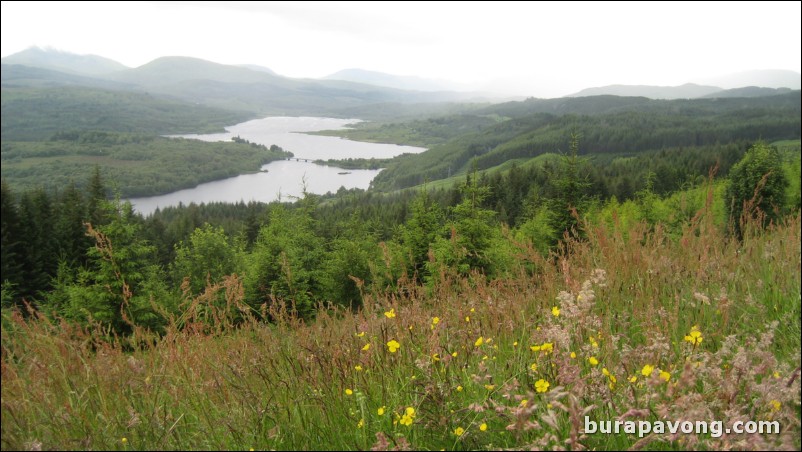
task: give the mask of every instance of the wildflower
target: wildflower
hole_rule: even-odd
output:
[[[560,313],[560,309],[556,306],[552,307],[551,311],[554,317],[559,317]]]
[[[394,353],[401,347],[400,343],[395,340],[391,340],[386,344],[390,353]]]
[[[358,372],[361,372],[363,369],[361,365],[357,365],[353,368]]]
[[[455,435],[457,436],[461,436],[464,434],[465,430],[461,427],[457,427],[454,432]]]
[[[487,360],[488,359],[489,359],[488,355],[484,355],[482,358],[483,361]]]
[[[392,318],[396,317],[396,315],[394,311],[394,309],[393,307],[390,311],[386,311],[384,314],[386,317],[391,319]]]
[[[370,347],[370,343],[365,344],[362,348],[362,351],[368,351]]]
[[[699,331],[698,326],[694,325],[688,335],[684,336],[684,340],[690,343],[695,347],[703,341],[703,337],[701,332]]]
[[[532,363],[530,366],[530,369],[534,372],[538,371],[537,370],[537,365],[536,363]]]
[[[779,371],[778,373],[776,370],[773,374],[773,376],[775,379],[779,379],[780,377]]]
[[[345,392],[345,394],[349,396],[353,394],[353,391],[350,389],[346,389]]]
[[[518,341],[514,341],[513,343],[513,347],[517,347],[518,345]]]
[[[611,375],[607,368],[606,367],[602,369],[602,374],[609,377]]]
[[[488,428],[486,423],[482,423],[479,428],[479,430],[483,432],[487,430],[487,428]]]
[[[632,376],[628,379],[630,383],[635,383],[637,380],[637,376],[633,376],[635,375]]]
[[[781,402],[775,399],[776,400],[771,400],[770,403],[772,411],[779,411],[781,407]]]
[[[647,364],[642,368],[641,373],[644,377],[650,377],[654,370],[654,366]]]
[[[527,399],[523,399],[522,401],[521,399],[520,406],[522,407],[526,407],[528,405],[528,401]]]
[[[476,312],[475,311],[475,308],[471,308],[470,311],[472,313]]]
[[[537,352],[541,350],[541,346],[537,345],[532,345],[534,346],[530,346],[530,350],[534,352]]]
[[[551,410],[553,407],[554,406],[550,403],[547,404],[547,409]]]
[[[378,408],[377,411],[378,416],[383,416],[385,412],[386,408],[386,406],[382,406]]]
[[[413,407],[407,407],[404,414],[399,421],[402,425],[411,426],[414,420],[415,415],[415,411]]]
[[[364,337],[366,333],[365,331],[360,331],[362,332],[356,333],[356,336],[362,338],[360,337]]]
[[[440,318],[438,317],[433,317],[431,323],[431,329],[434,329],[436,325],[440,322]]]
[[[549,382],[543,379],[539,379],[534,385],[536,392],[540,393],[544,393],[548,391],[550,384]]]
[[[593,356],[592,356],[588,358],[588,361],[591,366],[595,366],[599,364],[599,361]]]
[[[571,352],[570,354],[570,358],[575,359],[577,358],[577,354],[575,352]]]
[[[554,352],[553,351],[553,343],[552,343],[547,342],[543,343],[541,347],[541,351],[548,353]]]
[[[489,391],[492,391],[495,387],[495,385],[491,384],[487,384],[483,386]]]
[[[457,391],[460,392],[463,390],[463,386],[459,385],[456,388]]]
[[[470,317],[468,316],[465,317],[465,322],[470,322]]]
[[[125,437],[123,437],[122,436],[121,441],[124,445],[128,443],[128,439]]]
[[[671,376],[671,375],[669,372],[661,370],[659,376],[659,377],[667,382],[670,380]]]
[[[482,336],[481,336],[474,342],[475,347],[477,347],[481,346],[484,342],[484,340]]]
[[[363,428],[365,424],[365,420],[361,418],[357,425],[358,430],[359,429]]]
[[[436,362],[439,361],[440,361],[440,357],[438,353],[434,353],[433,355],[432,353],[432,360]]]
[[[456,358],[458,356],[458,352],[455,351],[451,353],[452,357]]]

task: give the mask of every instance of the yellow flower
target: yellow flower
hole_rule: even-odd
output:
[[[124,438],[121,438],[121,442],[124,444],[127,444],[128,440],[126,437],[122,437]]]
[[[361,365],[356,365],[354,369],[359,372],[361,372],[363,369]]]
[[[475,347],[477,347],[481,346],[484,342],[484,340],[482,336],[480,336],[475,342]]]
[[[549,382],[543,379],[539,379],[535,384],[534,386],[536,390],[536,392],[540,393],[544,393],[548,391],[550,384]]]
[[[780,377],[779,371],[778,373],[776,370],[773,374],[773,376],[775,379],[779,379]]]
[[[610,373],[606,367],[602,369],[602,374],[609,377],[610,375]]]
[[[472,313],[476,312],[475,311],[475,308],[471,308],[470,311]]]
[[[465,322],[470,322],[470,317],[468,316],[465,317]]]
[[[530,366],[530,369],[534,372],[538,371],[537,370],[537,365],[536,363],[532,363]]]
[[[592,356],[588,358],[588,361],[591,366],[595,366],[599,364],[599,361],[593,356]]]
[[[671,376],[671,375],[669,372],[661,370],[659,376],[659,377],[667,382],[670,380]]]
[[[345,392],[345,394],[350,396],[351,394],[352,396],[353,392],[351,389],[346,389]]]
[[[482,423],[479,428],[479,430],[483,432],[487,430],[487,428],[488,428],[486,423]]]
[[[365,344],[362,348],[362,351],[368,351],[370,347],[370,344],[369,343]]]
[[[654,366],[647,364],[642,368],[641,373],[643,376],[648,377],[652,374],[654,370]]]
[[[556,306],[552,307],[551,311],[554,317],[559,317],[560,313],[560,309]]]
[[[360,419],[360,420],[357,425],[357,428],[360,429],[364,427],[365,423],[364,419]]]
[[[487,390],[492,391],[495,387],[495,385],[490,384],[487,384],[484,386]]]
[[[547,409],[551,410],[553,407],[554,406],[550,403],[547,404]]]
[[[553,352],[553,343],[552,343],[547,342],[543,343],[540,350],[548,353]]]
[[[526,407],[528,403],[528,401],[527,399],[523,399],[522,401],[521,399],[520,406],[522,407]]]
[[[395,340],[390,340],[392,341],[387,342],[386,346],[387,344],[388,349],[391,353],[395,353],[400,347],[400,343]]]
[[[635,383],[637,380],[637,376],[634,376],[634,375],[630,377],[629,380],[630,383]]]
[[[432,353],[432,360],[436,362],[439,361],[440,361],[440,357],[438,353],[434,353],[433,355]]]
[[[458,356],[458,352],[455,351],[451,353],[452,357],[456,357]]]
[[[431,329],[434,329],[436,325],[440,322],[440,318],[438,317],[433,317],[431,323]]]
[[[464,389],[463,388],[461,385],[458,385],[456,388],[457,391],[460,392]]]
[[[361,331],[363,332],[356,333],[356,336],[362,338],[360,337],[364,337],[366,333],[365,331]]]
[[[413,407],[407,407],[404,414],[399,421],[402,425],[411,426],[414,420],[415,415],[415,411]]]
[[[781,402],[780,402],[777,400],[771,400],[770,403],[772,411],[779,411],[781,408]]]
[[[684,336],[684,340],[692,344],[694,347],[698,345],[703,341],[703,337],[701,332],[699,331],[698,326],[694,325],[688,335]]]
[[[461,436],[464,434],[465,430],[461,427],[457,427],[454,432],[455,435],[457,436]]]
[[[534,346],[530,346],[530,350],[534,352],[537,352],[541,350],[541,346],[537,345],[532,345]]]
[[[396,317],[396,315],[394,311],[394,308],[391,309],[391,310],[384,313],[384,315],[388,318],[392,318]]]
[[[383,415],[385,412],[386,406],[382,406],[377,409],[377,412],[378,416],[383,416]]]
[[[577,354],[575,352],[571,352],[570,354],[570,358],[575,359],[577,358]]]
[[[518,345],[518,341],[514,341],[513,343],[513,347],[517,347]]]

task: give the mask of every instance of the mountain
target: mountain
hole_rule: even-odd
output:
[[[788,70],[753,70],[695,80],[698,83],[702,83],[720,86],[725,89],[753,86],[775,88],[789,88],[793,90],[800,89],[802,78],[800,73]]]
[[[689,83],[679,86],[662,86],[640,85],[611,85],[600,87],[589,88],[565,97],[583,97],[605,95],[611,95],[633,97],[645,97],[653,99],[685,99],[696,98],[706,96],[722,90],[723,89],[716,86],[708,86]]]
[[[330,114],[339,109],[383,102],[438,102],[462,100],[468,97],[467,93],[443,92],[434,93],[409,91],[339,80],[295,79],[272,74],[262,70],[253,70],[245,67],[225,65],[191,57],[162,57],[142,66],[108,75],[108,79],[140,86],[152,92],[206,105],[237,110],[246,110],[258,114]]]
[[[269,68],[263,66],[251,64],[242,64],[236,66],[248,69],[255,71],[262,72],[264,72],[273,75],[278,75],[276,72]]]
[[[405,90],[422,91],[444,91],[455,90],[455,84],[446,81],[430,79],[413,76],[401,76],[355,68],[342,70],[322,78],[325,80],[340,80]]]
[[[127,69],[123,64],[107,58],[95,55],[80,55],[48,48],[32,47],[1,59],[3,64],[15,64],[54,70],[67,73],[91,76],[100,76]]]
[[[701,97],[704,98],[725,98],[748,97],[761,97],[779,95],[788,93],[792,91],[790,88],[771,88],[752,86],[748,86],[746,87],[724,90]]]
[[[17,64],[7,64],[3,63],[0,72],[0,77],[3,87],[21,86],[30,87],[80,86],[87,87],[109,89],[134,89],[135,86],[119,82],[69,73],[37,67],[33,67]]]

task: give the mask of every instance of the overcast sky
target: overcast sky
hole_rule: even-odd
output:
[[[157,2],[135,3],[113,2],[2,2],[2,57],[35,45],[84,54],[97,54],[135,68],[163,55],[191,56],[225,64],[258,64],[290,77],[321,77],[349,67],[448,80],[539,97],[561,96],[587,87],[614,84],[677,85],[714,76],[754,69],[784,69],[801,72],[802,34],[800,2],[623,3],[523,2],[370,3],[362,2]]]

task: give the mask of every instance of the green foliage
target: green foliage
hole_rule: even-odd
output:
[[[673,148],[696,148],[716,146],[759,139],[795,139],[799,137],[800,111],[800,91],[791,93],[767,98],[663,101],[609,96],[575,99],[555,99],[541,102],[535,101],[489,107],[482,112],[512,118],[475,131],[466,127],[463,132],[423,153],[396,158],[374,181],[373,185],[380,190],[391,190],[408,187],[466,172],[473,158],[481,171],[511,160],[529,158],[555,151],[564,146],[565,136],[577,131],[583,138],[583,150],[594,155],[653,152]],[[471,117],[461,117],[465,124],[470,124]],[[460,130],[456,121],[450,129]]]
[[[583,167],[588,163],[578,157],[579,149],[579,135],[572,132],[570,140],[570,155],[563,156],[556,169],[549,179],[548,197],[547,204],[550,213],[549,220],[550,228],[557,233],[556,241],[567,237],[572,239],[582,237],[583,233],[581,222],[581,218],[588,204],[590,184],[587,180],[586,171]]]
[[[129,133],[165,134],[222,132],[225,126],[241,122],[252,117],[249,113],[212,108],[178,101],[157,98],[143,92],[111,90],[74,86],[62,86],[54,88],[8,87],[4,83],[0,107],[2,114],[2,141],[46,141],[59,132],[72,132],[99,131]]]
[[[287,154],[278,149],[270,150],[266,146],[249,143],[215,142],[104,132],[77,132],[57,135],[54,140],[43,142],[12,142],[4,140],[2,144],[2,175],[15,189],[22,190],[43,187],[49,188],[66,186],[72,181],[89,181],[94,173],[114,181],[121,196],[126,197],[157,195],[244,173],[257,171],[264,163],[284,158]],[[89,199],[97,199],[101,193],[95,193]]]
[[[270,212],[268,223],[261,228],[249,260],[245,283],[246,299],[251,306],[256,308],[264,304],[271,305],[274,300],[281,300],[293,304],[296,311],[303,316],[311,315],[315,307],[315,294],[321,294],[323,278],[321,264],[324,250],[323,242],[314,232],[314,221],[308,208],[289,210],[281,205],[274,205]]]
[[[242,272],[243,264],[243,250],[239,241],[231,240],[221,227],[215,228],[207,223],[201,228],[197,228],[190,236],[187,242],[182,242],[176,246],[175,261],[171,269],[173,284],[181,287],[183,279],[187,280],[189,294],[199,295],[207,286],[221,281],[223,276]]]
[[[782,159],[777,149],[770,146],[763,142],[758,142],[749,149],[743,159],[734,166],[730,173],[730,182],[727,193],[727,200],[730,218],[737,236],[741,237],[743,233],[743,226],[747,219],[752,219],[760,216],[764,226],[771,222],[776,222],[780,216],[785,204],[785,190],[788,185],[782,163]]]

